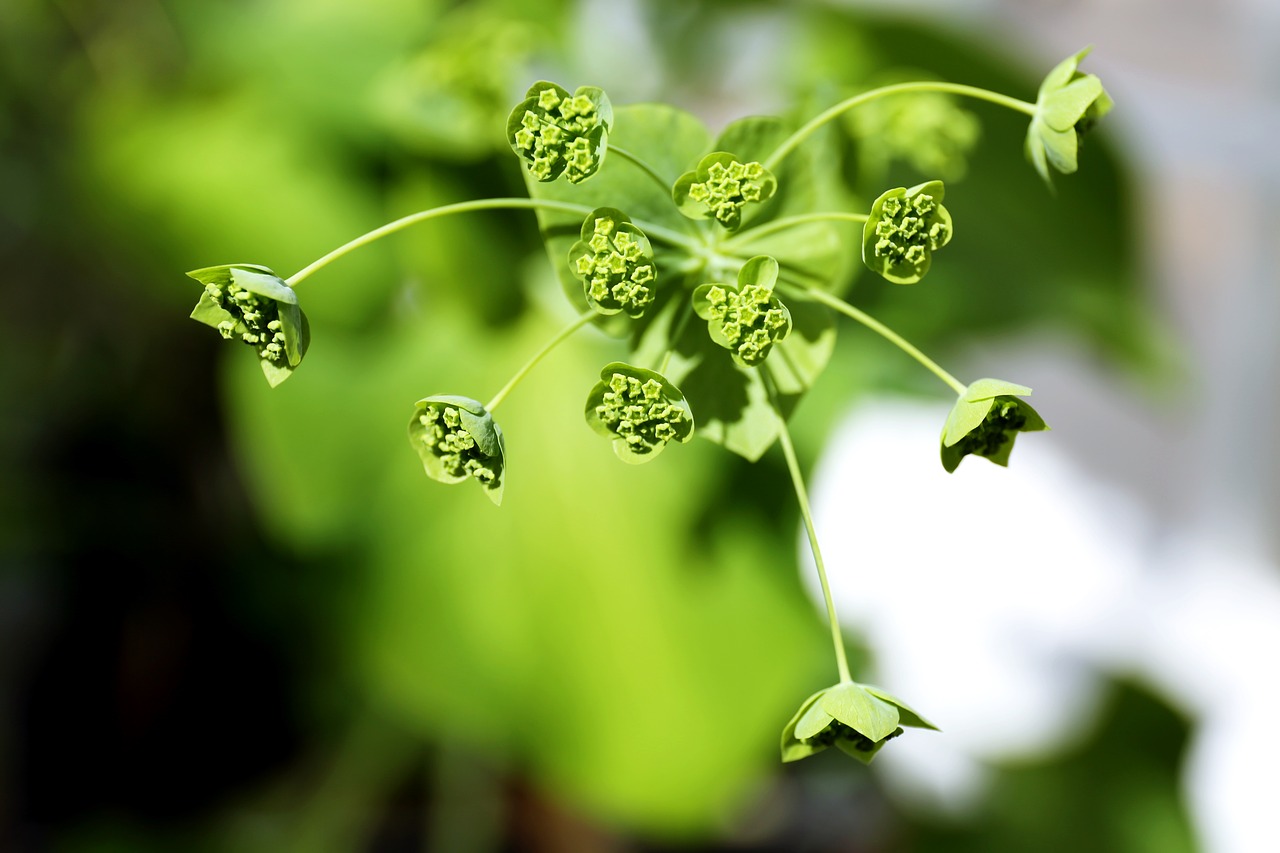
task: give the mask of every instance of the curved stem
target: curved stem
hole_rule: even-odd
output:
[[[780,281],[781,286],[791,289],[806,297],[822,303],[851,318],[885,338],[909,355],[949,386],[958,394],[965,394],[966,386],[894,331],[859,309],[828,293],[817,288],[799,288]]]
[[[340,246],[288,278],[285,283],[292,287],[332,262],[355,250],[384,237],[417,223],[458,213],[494,209],[535,209],[539,208],[583,215],[589,214],[592,209],[582,205],[546,200],[523,198],[491,198],[451,204],[411,214],[386,224]]]
[[[688,322],[694,312],[692,299],[686,301],[681,312],[680,319],[674,325],[669,340],[672,345],[666,351],[660,368],[657,372],[665,377],[672,356]]]
[[[595,312],[589,310],[577,318],[560,332],[546,345],[519,369],[513,377],[494,396],[484,407],[491,413],[503,402],[506,397],[542,359],[581,328],[598,316]]]
[[[645,173],[662,188],[664,194],[670,196],[672,189],[672,183],[667,181],[651,166],[645,161],[633,153],[610,143],[607,148],[607,153],[615,154],[632,163]]]
[[[727,248],[740,243],[750,244],[753,240],[772,233],[811,222],[830,221],[848,221],[865,223],[869,218],[869,214],[832,211],[798,215],[779,219],[749,229],[722,242],[721,246]]]
[[[852,682],[841,631],[824,562],[819,545],[802,474],[785,419],[781,412],[775,387],[771,376],[766,365],[761,374],[779,423],[779,438],[786,461],[817,570],[826,606],[839,675],[842,682]]]
[[[774,170],[785,157],[821,126],[844,112],[881,97],[912,92],[940,92],[960,95],[990,102],[1033,116],[1036,110],[1035,104],[976,87],[937,81],[921,81],[885,86],[867,91],[834,105],[812,119],[783,141],[763,165],[766,169]]]

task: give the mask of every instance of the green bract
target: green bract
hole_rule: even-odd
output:
[[[255,349],[265,376],[272,387],[286,380],[300,363],[309,345],[309,328],[307,320],[299,307],[295,292],[269,268],[255,265],[222,265],[190,271],[187,275],[204,284],[204,292],[190,317],[218,330],[226,340],[237,338]]]
[[[1065,174],[1076,172],[1080,136],[1113,107],[1113,102],[1097,76],[1078,71],[1078,65],[1092,48],[1085,48],[1056,66],[1045,78],[1039,89],[1035,113],[1029,126],[1025,144],[1026,154],[1045,181],[1051,183],[1049,166]]]
[[[418,401],[408,428],[409,441],[421,459],[426,472],[431,478],[451,485],[473,478],[483,486],[488,497],[496,504],[501,503],[505,480],[505,452],[502,431],[482,404],[470,398],[447,395],[429,396]]]
[[[904,726],[937,730],[936,726],[926,720],[899,699],[873,686],[846,681],[818,692],[807,699],[783,730],[781,740],[782,761],[787,762],[801,759],[833,746],[865,763],[869,763],[887,741],[902,734]]]
[[[586,421],[597,433],[612,440],[615,453],[625,462],[636,464],[652,460],[672,440],[687,442],[693,434],[694,422],[689,406],[680,390],[657,372],[619,362],[612,362],[601,371],[601,381],[592,389],[585,407]]]
[[[951,217],[943,205],[944,187],[941,181],[932,181],[909,188],[896,188],[883,193],[875,202],[863,231],[863,260],[868,267],[890,281],[899,284],[910,284],[919,281],[930,269],[932,253],[949,242],[953,234]]]
[[[570,248],[569,261],[573,273],[582,280],[587,301],[597,311],[603,314],[615,314],[621,311],[633,318],[639,318],[655,297],[656,273],[652,246],[643,232],[622,212],[613,208],[604,207],[594,210],[583,223],[580,240]]]
[[[695,169],[682,175],[673,186],[672,196],[681,213],[692,219],[713,218],[728,230],[735,231],[741,226],[743,208],[750,203],[761,203],[773,196],[777,186],[776,178],[757,161],[742,162],[735,155],[724,152],[714,152],[702,158]]]
[[[707,321],[711,339],[717,344],[729,350],[737,363],[746,367],[755,367],[765,360],[775,344],[787,337],[792,327],[791,314],[773,292],[779,268],[776,259],[768,256],[758,256],[748,261],[739,272],[737,286],[713,283],[700,285],[693,293],[693,307],[698,316]]]
[[[539,181],[552,181],[564,174],[572,184],[581,182],[595,173],[602,165],[613,120],[612,108],[604,91],[596,87],[579,87],[573,95],[558,85],[545,81],[534,84],[528,91],[526,98],[514,108],[507,122],[507,138],[514,151],[523,159],[530,173]]]
[[[952,473],[967,454],[982,456],[999,465],[1006,466],[1017,433],[1047,430],[1047,425],[1034,409],[1018,397],[1029,395],[1033,389],[1000,380],[987,378],[972,383],[958,399],[949,414],[942,435],[941,459],[945,469]]]

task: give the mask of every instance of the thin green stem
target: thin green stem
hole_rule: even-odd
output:
[[[750,244],[753,240],[772,233],[812,222],[829,221],[848,221],[865,223],[869,218],[869,214],[832,211],[834,212],[820,212],[781,218],[749,229],[722,242],[720,247],[729,248],[737,244]]]
[[[783,141],[763,165],[766,169],[775,170],[780,162],[813,133],[824,124],[845,112],[873,100],[887,96],[915,92],[939,92],[961,95],[994,103],[1030,115],[1035,115],[1036,104],[1017,99],[984,89],[965,85],[936,81],[921,81],[885,86],[867,91],[838,103],[816,116]]]
[[[665,376],[669,364],[678,342],[689,320],[694,313],[692,299],[685,301],[683,307],[677,310],[681,312],[679,320],[674,324],[672,332],[669,338],[672,344],[666,351],[658,373]]]
[[[598,316],[595,312],[589,310],[577,318],[560,332],[546,345],[518,370],[506,384],[484,407],[491,413],[502,403],[505,398],[544,357],[580,329]]]
[[[836,297],[818,288],[802,288],[779,281],[781,286],[794,291],[801,295],[822,303],[851,318],[885,338],[909,355],[949,386],[958,394],[963,394],[966,390],[966,386],[894,331],[859,309]]]
[[[842,635],[828,578],[813,521],[804,480],[784,416],[781,411],[775,386],[766,366],[761,373],[779,423],[779,438],[786,461],[817,570],[827,611],[839,675],[842,683],[852,681]]]
[[[608,144],[607,153],[619,156],[635,165],[659,185],[665,194],[670,195],[672,188],[672,183],[663,178],[652,166],[635,154],[626,149],[621,148],[612,144]]]
[[[388,223],[340,246],[286,279],[286,284],[292,287],[327,265],[353,251],[391,234],[418,223],[458,213],[495,209],[545,209],[578,214],[586,216],[592,209],[581,205],[547,200],[523,198],[491,198],[451,204],[411,214]]]

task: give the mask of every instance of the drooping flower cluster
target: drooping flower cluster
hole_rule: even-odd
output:
[[[783,730],[781,741],[782,760],[787,762],[798,760],[833,746],[864,763],[869,763],[884,744],[903,733],[903,726],[937,730],[936,726],[925,719],[899,699],[873,686],[844,681],[810,696]]]
[[[1095,123],[1112,109],[1114,103],[1097,76],[1080,72],[1078,66],[1092,48],[1085,48],[1062,62],[1045,77],[1038,91],[1035,113],[1029,125],[1024,147],[1027,155],[1042,178],[1051,185],[1050,166],[1066,175],[1077,171],[1080,139]]]
[[[953,472],[966,455],[982,456],[1001,466],[1007,465],[1016,435],[1020,432],[1040,431],[1049,429],[1044,420],[1029,404],[1018,398],[1032,393],[1030,388],[995,379],[982,379],[970,384],[953,407],[944,426],[941,451],[942,463],[948,472]]]
[[[530,88],[525,99],[511,112],[507,127],[508,141],[538,181],[553,181],[563,173],[570,182],[577,183],[593,175],[602,164],[612,119],[612,109],[603,91],[596,87],[580,87],[573,95],[555,83],[539,82]]]
[[[583,281],[585,296],[593,308],[603,314],[625,313],[632,318],[639,318],[655,298],[656,272],[652,248],[648,239],[622,212],[612,208],[599,208],[591,213],[584,222],[580,240],[570,249],[569,260],[574,274]]]
[[[680,390],[656,372],[615,361],[601,371],[601,378],[588,397],[585,414],[589,425],[598,433],[612,440],[615,453],[624,461],[635,463],[644,462],[653,458],[672,441],[687,442],[692,435],[694,423],[688,404]]]
[[[941,203],[943,198],[943,184],[939,181],[933,181],[910,188],[891,189],[878,198],[864,227],[863,238],[863,259],[868,266],[891,282],[904,284],[918,282],[930,268],[932,253],[950,241],[953,233],[951,217]]]
[[[309,342],[306,320],[299,307],[295,292],[268,268],[254,265],[223,265],[192,271],[186,274],[204,284],[204,292],[190,317],[214,328],[227,340],[240,340],[254,349],[268,379],[273,386],[283,381],[301,361]]]
[[[717,344],[729,350],[738,364],[752,368],[764,362],[773,347],[790,333],[792,324],[790,313],[773,291],[779,270],[777,260],[768,256],[758,256],[745,263],[739,273],[737,287],[720,284],[704,284],[695,289],[693,299],[694,311],[707,322],[710,336]]]
[[[418,402],[409,425],[409,440],[422,460],[427,474],[438,481],[453,484],[473,479],[481,484],[495,504],[500,504],[504,484],[505,454],[501,431],[483,405],[469,398],[441,395],[422,399]]]
[[[736,230],[740,227],[744,208],[747,204],[764,202],[774,195],[777,184],[775,177],[757,161],[743,162],[733,155],[725,152],[714,152],[702,158],[695,170],[686,173],[679,178],[673,188],[673,198],[683,214],[694,219],[713,218],[728,230]]]

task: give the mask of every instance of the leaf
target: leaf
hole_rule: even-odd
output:
[[[899,710],[893,705],[872,695],[860,685],[852,682],[846,682],[828,689],[818,701],[823,711],[873,741],[880,741],[890,736],[899,725]]]

